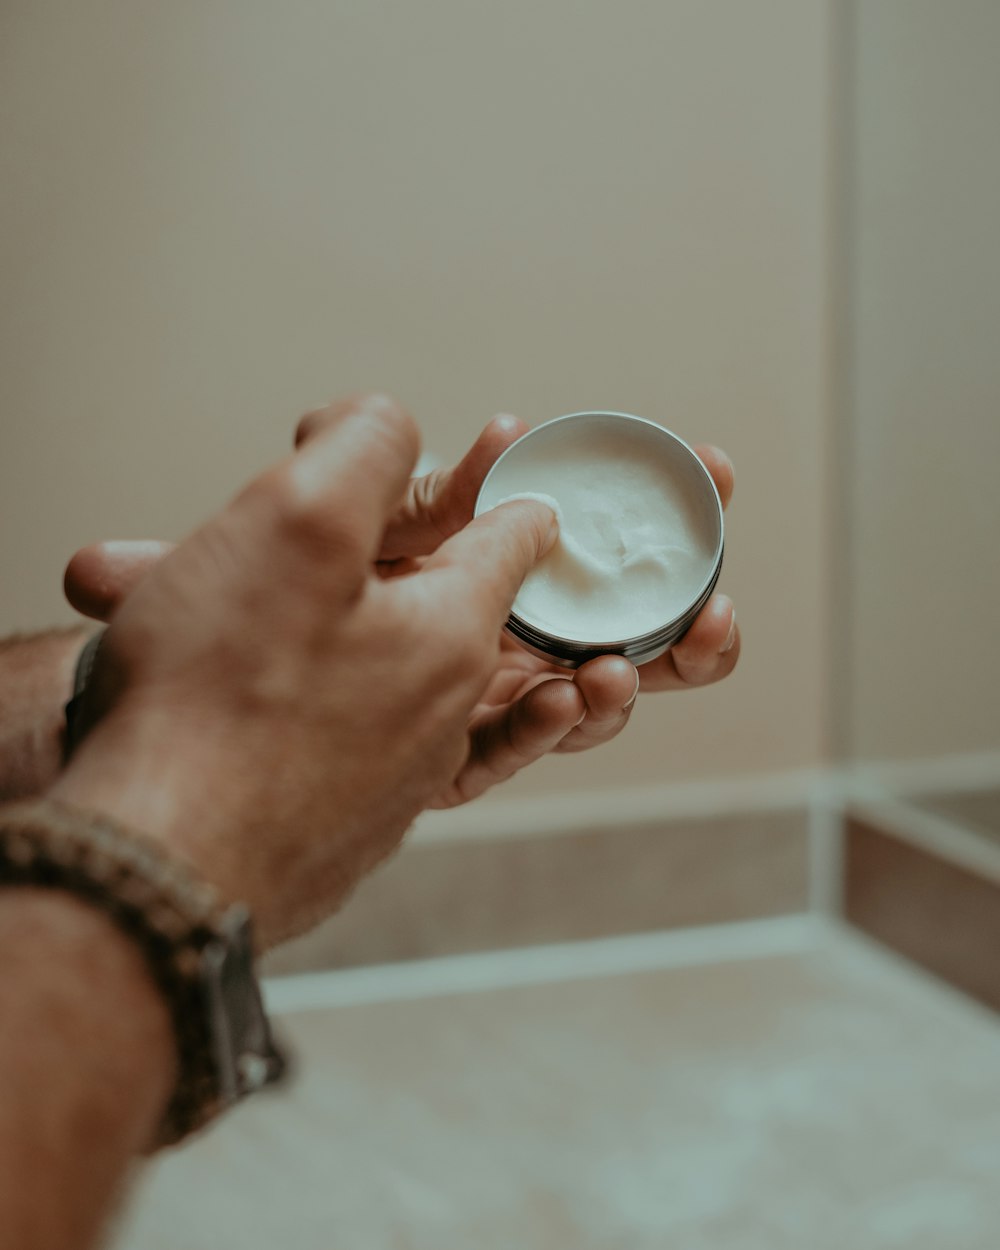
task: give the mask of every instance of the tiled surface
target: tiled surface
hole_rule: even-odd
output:
[[[994,840],[1000,842],[1000,788],[960,793],[943,792],[921,795],[914,800],[918,805]]]
[[[889,834],[860,818],[849,819],[845,839],[845,915],[853,924],[983,1002],[1000,1010],[1000,885],[964,867],[959,867],[926,850]]]
[[[151,1167],[115,1250],[333,1250],[863,1250],[994,1250],[1000,1241],[1000,1029],[990,1014],[885,956],[837,935],[800,954],[591,980],[315,1011],[286,1019],[301,1054],[302,1076],[294,1089],[250,1104],[195,1144]]]
[[[363,964],[721,922],[800,911],[807,907],[807,846],[805,813],[793,811],[619,829],[607,828],[577,833],[409,846],[367,881],[341,912],[317,930],[270,955],[264,967],[272,973]]]

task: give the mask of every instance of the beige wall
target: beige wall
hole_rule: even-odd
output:
[[[286,444],[296,412],[343,389],[372,385],[395,390],[421,418],[430,448],[452,457],[494,410],[513,410],[533,421],[592,405],[634,410],[729,447],[739,474],[723,586],[736,598],[746,641],[742,670],[722,689],[648,702],[625,738],[597,758],[554,761],[519,783],[514,793],[809,765],[822,756],[825,726],[828,145],[830,78],[827,4],[820,1],[515,0],[470,5],[469,0],[164,3],[113,0],[93,6],[32,0],[0,10],[0,410],[2,414],[0,628],[39,626],[61,618],[59,571],[74,546],[103,535],[180,535]]]
[[[1000,6],[993,0],[883,0],[857,6],[853,215],[852,394],[854,425],[850,534],[854,575],[849,638],[849,741],[855,755],[903,757],[988,749],[1000,745],[1000,491],[997,484],[1000,450]]]

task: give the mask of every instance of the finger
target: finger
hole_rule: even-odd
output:
[[[586,713],[586,707],[580,691],[571,680],[556,677],[535,686],[513,703],[492,709],[480,715],[470,729],[470,752],[466,763],[455,783],[455,793],[445,799],[449,803],[469,801],[555,749]]]
[[[503,652],[504,638],[500,640],[501,663],[489,683],[482,697],[482,702],[494,706],[509,703],[524,695],[532,688],[557,676],[565,680],[569,677],[564,669],[553,670],[554,666],[548,665],[522,651],[529,661],[534,661],[537,667],[530,667],[515,663],[507,662]]]
[[[708,444],[696,444],[693,449],[702,461],[712,477],[720,496],[723,508],[727,507],[732,497],[734,486],[734,471],[732,463],[727,454],[718,447]]]
[[[712,684],[728,676],[736,666],[740,653],[741,641],[732,601],[725,594],[714,594],[685,637],[663,656],[639,669],[642,690],[656,691],[693,688]]]
[[[359,392],[348,396],[330,401],[307,412],[299,419],[294,436],[294,446],[298,448],[317,435],[332,428],[364,406],[372,396],[364,392]]]
[[[462,459],[454,466],[435,470],[425,476],[411,479],[404,501],[386,530],[381,557],[385,560],[427,555],[472,519],[475,505],[483,480],[499,456],[528,430],[528,426],[517,418],[509,415],[499,415],[491,420]]]
[[[466,610],[477,615],[483,630],[499,632],[524,579],[537,562],[554,544],[558,536],[558,523],[551,509],[537,501],[517,500],[502,505],[476,518],[445,542],[424,564],[416,580],[423,580],[424,587],[437,593],[443,602],[466,605]]]
[[[173,549],[174,544],[153,540],[117,540],[97,543],[77,551],[69,561],[64,576],[64,589],[68,601],[79,613],[107,623],[121,603],[151,568]]]
[[[353,397],[337,409],[336,417],[302,439],[297,452],[253,482],[240,499],[244,507],[257,507],[263,523],[272,527],[277,517],[281,538],[293,538],[299,550],[325,558],[332,553],[356,555],[369,566],[376,558],[387,521],[400,503],[419,452],[419,432],[411,416],[392,399],[378,394]]]
[[[618,656],[602,656],[585,664],[577,671],[574,680],[586,703],[587,711],[583,719],[559,746],[561,752],[585,750],[611,740],[625,727],[639,691],[640,681],[636,668],[629,660]]]

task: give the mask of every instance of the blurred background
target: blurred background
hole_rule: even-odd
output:
[[[737,473],[722,586],[736,601],[745,647],[738,672],[717,689],[642,701],[627,734],[599,754],[549,760],[476,806],[421,822],[410,847],[315,937],[277,954],[269,966],[311,1075],[282,1109],[251,1109],[155,1175],[127,1245],[269,1245],[320,1245],[395,1246],[995,1246],[1000,1222],[994,1190],[1000,1123],[974,1092],[1000,1076],[1000,1036],[985,1004],[1000,1005],[1000,681],[999,466],[1000,460],[1000,7],[992,0],[507,0],[503,5],[456,0],[5,1],[0,10],[0,630],[66,623],[60,572],[76,547],[105,536],[179,538],[287,447],[299,412],[353,388],[389,389],[415,412],[435,459],[456,458],[495,411],[535,422],[581,408],[631,410],[730,451]],[[261,1206],[260,1191],[291,1170],[301,1181]],[[423,1059],[385,1042],[425,1031]],[[344,1160],[344,1123],[364,1157]],[[259,1168],[257,1199],[238,1179]]]

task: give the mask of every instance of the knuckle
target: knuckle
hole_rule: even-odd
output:
[[[403,406],[389,396],[379,393],[359,397],[358,410],[369,423],[378,427],[386,443],[412,467],[420,452],[420,433],[415,419]]]
[[[390,421],[413,421],[409,413],[393,396],[381,391],[356,392],[341,401],[346,409],[364,413],[372,417],[377,417]]]
[[[416,423],[407,410],[392,397],[382,392],[356,392],[308,411],[298,421],[295,433],[295,446],[299,447],[327,429],[351,417],[357,417],[384,427],[386,431],[405,443],[408,452],[412,447],[414,460],[419,449],[419,432]]]
[[[448,478],[448,469],[438,468],[426,474],[412,480],[411,493],[411,505],[417,516],[426,520],[441,534],[442,538],[450,536],[451,529],[440,516],[440,503]]]
[[[281,540],[303,554],[321,556],[326,559],[336,556],[364,559],[364,537],[360,526],[347,505],[322,491],[308,489],[299,477],[283,466],[267,473],[251,487],[251,493],[267,510],[274,528]]]

